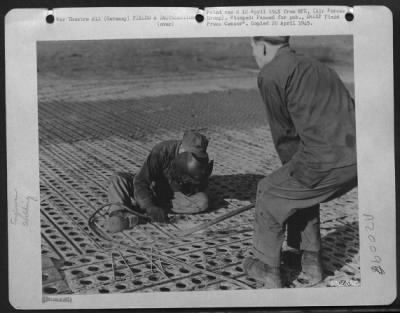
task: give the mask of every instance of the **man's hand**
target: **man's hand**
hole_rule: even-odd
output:
[[[147,210],[152,220],[152,222],[161,223],[167,223],[168,221],[168,216],[166,212],[161,208],[156,206],[155,206],[148,208],[148,210]]]

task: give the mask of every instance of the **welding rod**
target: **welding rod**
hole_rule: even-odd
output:
[[[233,216],[241,213],[254,207],[254,203],[251,203],[251,204],[244,206],[222,215],[213,220],[206,222],[191,228],[181,231],[177,236],[182,237],[196,232],[207,228],[215,224],[220,222]]]

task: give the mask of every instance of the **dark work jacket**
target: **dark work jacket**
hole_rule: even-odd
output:
[[[258,77],[258,86],[266,108],[270,127],[275,147],[283,164],[291,161],[292,175],[306,186],[313,187],[328,174],[331,169],[356,164],[355,108],[353,99],[337,74],[327,66],[313,59],[297,54],[286,45],[279,49],[273,60],[262,68]]]
[[[171,168],[172,162],[178,154],[181,143],[179,140],[169,140],[157,144],[151,151],[138,173],[135,175],[133,184],[135,200],[141,209],[147,209],[154,206],[158,206],[164,208],[171,208],[171,201],[174,196],[174,192],[171,187]],[[188,195],[204,190],[207,186],[207,179],[206,179],[197,185],[184,186],[184,190],[179,190]]]

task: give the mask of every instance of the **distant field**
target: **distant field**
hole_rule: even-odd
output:
[[[248,38],[192,38],[188,39],[158,39],[79,41],[64,41],[42,42],[38,43],[38,75],[72,78],[99,77],[111,79],[121,76],[162,76],[178,74],[183,75],[190,75],[190,73],[216,71],[226,69],[230,70],[238,68],[256,68]],[[353,47],[352,36],[308,36],[306,37],[292,37],[291,41],[293,48],[306,54],[314,56],[323,62],[328,63],[353,67]]]

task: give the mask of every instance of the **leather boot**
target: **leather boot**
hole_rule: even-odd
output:
[[[297,279],[302,283],[310,285],[315,285],[323,280],[323,272],[320,253],[312,251],[303,251],[301,263],[302,269],[301,277]]]
[[[120,209],[118,209],[111,207],[109,213],[107,221],[107,227],[109,232],[112,233],[120,232],[124,230],[131,229],[136,225],[139,224],[139,217],[131,213],[124,209],[118,208]]]
[[[257,259],[250,257],[246,257],[243,262],[243,267],[246,274],[251,277],[258,281],[262,282],[264,284],[263,288],[268,289],[278,288],[282,288],[280,273],[280,267],[272,267],[264,263]]]

